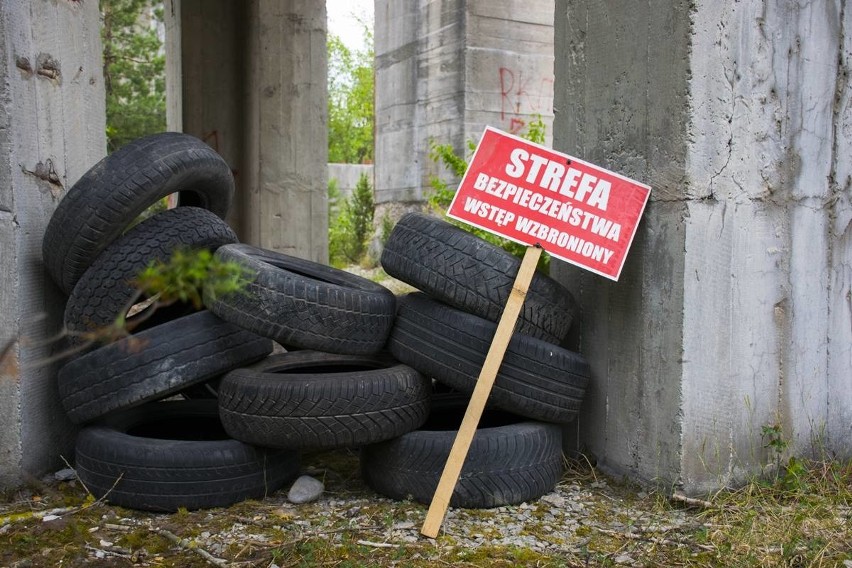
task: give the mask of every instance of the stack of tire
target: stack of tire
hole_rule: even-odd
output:
[[[432,384],[419,373],[381,353],[394,320],[395,298],[387,289],[355,275],[293,257],[240,244],[223,219],[233,198],[234,182],[229,166],[210,148],[190,135],[163,133],[135,140],[97,163],[66,193],[48,224],[43,241],[43,259],[49,275],[69,297],[64,316],[69,342],[78,344],[79,352],[58,371],[59,398],[70,420],[82,426],[76,443],[76,470],[83,484],[97,497],[130,508],[164,511],[222,506],[272,493],[298,474],[300,450],[359,446],[399,436],[420,426],[428,415]],[[137,299],[133,279],[150,261],[165,260],[180,248],[212,250],[221,260],[236,260],[257,274],[246,293],[217,297],[205,292],[203,311],[186,304],[135,316],[132,334],[93,349],[80,338],[133,316],[130,307]],[[179,206],[132,225],[155,201],[177,193]],[[270,356],[275,340],[286,352]]]
[[[397,222],[384,248],[380,262],[387,273],[421,291],[398,298],[398,312],[387,347],[395,358],[457,393],[435,397],[429,419],[422,428],[391,440],[366,446],[361,453],[362,470],[367,483],[378,492],[395,499],[413,498],[426,504],[432,499],[470,395],[473,391],[521,262],[508,252],[446,222],[424,214],[408,213]],[[472,443],[450,502],[451,506],[477,508],[515,504],[542,496],[554,488],[563,470],[561,425],[576,418],[591,373],[585,358],[558,345],[569,331],[575,310],[575,301],[567,290],[550,278],[536,271],[489,398],[489,402]]]

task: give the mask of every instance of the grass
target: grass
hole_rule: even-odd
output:
[[[717,493],[712,500],[714,506],[702,512],[700,518],[704,527],[693,536],[707,546],[704,557],[711,561],[720,561],[724,558],[735,558],[740,566],[842,566],[845,560],[852,566],[852,464],[833,461],[806,461],[796,483],[792,484],[789,479],[779,478],[770,483],[756,480],[739,489]]]
[[[418,535],[427,507],[416,502],[396,502],[374,495],[357,475],[357,456],[351,452],[332,452],[306,457],[309,472],[325,481],[326,491],[321,502],[297,506],[288,503],[283,490],[261,501],[247,501],[222,510],[184,511],[169,515],[138,512],[93,502],[78,482],[36,486],[16,494],[8,493],[0,509],[0,566],[251,566],[266,567],[469,566],[506,567],[643,566],[844,567],[852,565],[852,463],[833,461],[802,462],[794,484],[789,479],[755,480],[740,488],[721,491],[703,499],[683,500],[608,479],[586,464],[571,463],[556,491],[535,502],[489,510],[450,510],[438,539],[429,540]],[[32,514],[70,505],[72,509],[47,522]]]

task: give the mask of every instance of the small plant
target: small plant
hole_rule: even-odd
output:
[[[461,178],[467,170],[469,164],[467,159],[458,155],[451,144],[437,144],[433,139],[430,143],[429,157],[435,162],[441,164],[457,178]],[[433,175],[430,179],[431,192],[427,194],[427,201],[431,209],[443,217],[450,205],[455,194],[455,189],[450,187],[445,181]],[[528,246],[495,235],[490,232],[462,223],[449,219],[451,223],[471,233],[484,240],[502,248],[515,256],[522,258]],[[540,116],[528,124],[526,131],[520,136],[534,143],[544,143],[545,126]],[[550,256],[542,253],[538,265],[538,269],[545,273],[549,272]],[[468,141],[467,148],[470,156],[477,145],[472,141]]]
[[[252,272],[238,263],[220,261],[208,249],[190,250],[177,249],[167,261],[156,261],[149,264],[137,277],[136,284],[141,293],[150,298],[156,297],[158,306],[162,306],[177,302],[191,303],[197,310],[203,306],[202,295],[212,299],[229,294],[243,291],[255,276]]]
[[[777,423],[769,425],[763,425],[761,432],[761,437],[766,440],[763,448],[770,448],[779,456],[785,452],[789,443],[784,439],[781,425]]]
[[[138,326],[147,320],[158,310],[179,302],[189,303],[196,309],[201,309],[203,305],[202,298],[205,294],[212,298],[231,293],[242,292],[255,276],[252,272],[238,263],[220,261],[208,249],[176,249],[168,259],[152,261],[134,280],[135,294],[110,325],[84,332],[72,332],[65,330],[63,334],[75,335],[83,339],[82,343],[41,362],[45,364],[77,353],[97,343],[105,344],[127,337]]]
[[[793,456],[788,457],[786,464],[782,464],[782,459],[790,443],[784,438],[782,426],[778,423],[764,425],[761,430],[761,436],[766,441],[763,447],[771,449],[774,453],[776,470],[774,481],[783,489],[789,491],[799,491],[806,489],[807,485],[804,481],[808,469],[805,462]]]

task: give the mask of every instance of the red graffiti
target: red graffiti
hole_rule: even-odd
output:
[[[518,134],[519,132],[523,131],[526,126],[526,122],[522,119],[516,117],[512,117],[509,122],[509,127],[508,131],[513,134]]]
[[[536,80],[527,73],[525,77],[523,70],[514,70],[501,66],[498,71],[501,97],[501,119],[505,121],[509,114],[509,126],[510,132],[517,132],[525,127],[525,121],[510,115],[526,115],[540,113],[549,114],[552,110],[553,85],[554,81],[552,77],[542,77]]]

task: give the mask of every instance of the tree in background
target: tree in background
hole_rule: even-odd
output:
[[[349,199],[340,200],[340,193],[335,184],[329,184],[329,251],[330,261],[333,266],[343,267],[349,264],[363,263],[367,260],[368,244],[373,232],[374,206],[373,188],[366,173],[361,175]],[[332,207],[336,208],[337,214],[333,213]]]
[[[110,152],[137,138],[166,130],[165,75],[165,57],[162,39],[158,36],[157,26],[163,22],[163,1],[153,0],[100,0],[100,10],[102,23],[101,32],[103,47],[103,67],[106,95],[106,116],[108,148]]]
[[[373,65],[374,57],[372,33],[368,26],[364,24],[364,35],[367,48],[363,51],[349,49],[338,36],[329,33],[327,42],[328,56],[328,138],[329,142],[328,161],[334,163],[371,163],[373,158],[374,86],[374,72]]]

